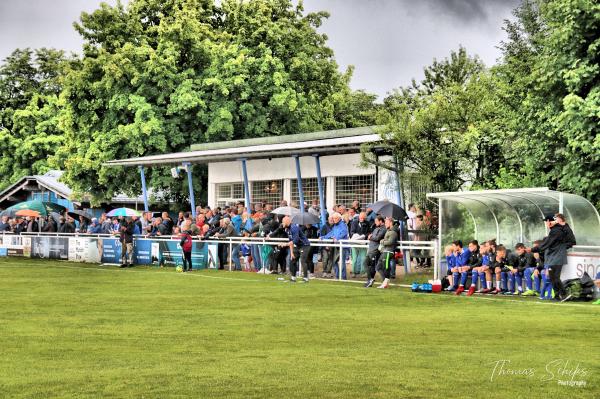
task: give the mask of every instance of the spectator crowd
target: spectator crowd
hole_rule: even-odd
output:
[[[122,245],[122,267],[129,266],[133,261],[133,236],[140,235],[151,237],[180,237],[185,260],[191,251],[190,240],[222,239],[237,237],[283,239],[280,245],[266,245],[250,240],[232,245],[231,260],[235,270],[242,270],[283,275],[290,275],[290,280],[295,281],[297,268],[301,268],[304,282],[316,276],[315,265],[321,262],[322,268],[319,277],[347,279],[347,267],[352,278],[366,278],[368,287],[373,286],[376,270],[380,271],[383,281],[383,287],[387,287],[390,279],[395,278],[397,258],[401,257],[396,247],[400,236],[398,221],[378,215],[368,206],[363,208],[357,200],[351,206],[337,205],[326,214],[327,223],[298,226],[291,223],[291,219],[273,213],[274,204],[256,203],[250,211],[241,203],[231,206],[214,208],[197,206],[195,218],[188,212],[179,212],[177,217],[171,217],[168,212],[157,213],[149,212],[142,213],[141,217],[109,217],[105,214],[90,220],[82,216],[76,219],[67,214],[58,217],[36,218],[13,218],[3,217],[0,223],[0,231],[16,233],[27,232],[45,232],[107,234],[119,235]],[[410,230],[408,238],[412,240],[425,239],[418,231],[427,229],[431,219],[430,212],[420,212],[415,204],[409,204],[407,225]],[[218,244],[218,268],[223,269],[229,260],[229,244]],[[363,240],[368,242],[368,248],[341,248],[333,243],[341,240]],[[414,259],[418,266],[431,266],[430,255],[422,252],[415,253]],[[320,219],[319,200],[314,200],[310,206],[305,204],[306,211]],[[191,271],[191,260],[184,262],[183,271]],[[311,245],[311,240],[325,240],[322,246]],[[289,205],[283,199],[277,206],[284,207]]]

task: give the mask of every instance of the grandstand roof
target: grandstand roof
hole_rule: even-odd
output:
[[[276,136],[239,140],[234,140],[210,143],[192,145],[190,151],[181,152],[127,159],[109,161],[104,164],[110,166],[133,166],[174,165],[186,162],[195,163],[222,162],[243,159],[260,159],[286,157],[295,155],[308,156],[317,153],[321,155],[329,155],[359,152],[362,143],[376,142],[382,139],[376,132],[376,126],[324,131],[281,136]]]

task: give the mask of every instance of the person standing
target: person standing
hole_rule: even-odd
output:
[[[7,216],[2,216],[0,224],[0,232],[6,232],[10,231],[9,217]]]
[[[545,264],[552,285],[555,293],[555,299],[565,301],[571,298],[567,294],[560,278],[563,265],[567,263],[567,241],[565,231],[562,226],[558,224],[554,215],[547,215],[544,219],[546,226],[549,231],[548,235],[543,239],[539,245],[531,249],[532,252],[543,252]]]
[[[214,236],[215,238],[226,239],[230,237],[236,237],[238,236],[232,223],[231,224],[231,219],[225,217],[222,221],[222,227],[221,231]],[[241,267],[239,256],[239,244],[232,244],[232,250],[231,261],[233,262],[235,270],[240,271]],[[220,270],[224,269],[224,265],[225,261],[228,257],[229,247],[228,243],[218,244],[221,245],[221,251],[219,252]]]
[[[366,219],[366,212],[361,212],[351,221],[350,228],[350,236],[352,240],[365,240],[369,234],[370,227]],[[353,270],[352,277],[358,277],[358,275],[365,273],[364,264],[364,260],[367,252],[367,248],[351,248],[352,256],[351,255]]]
[[[119,231],[121,247],[121,268],[133,266],[133,223],[127,220],[123,220],[123,221],[120,225]]]
[[[191,222],[188,220],[182,223],[182,231],[180,235],[180,246],[182,250],[183,256],[183,272],[192,271],[192,250],[193,244],[192,237],[190,229]]]
[[[307,260],[310,255],[310,242],[298,224],[291,224],[291,218],[287,216],[282,219],[282,225],[288,235],[289,242],[286,244],[279,244],[282,246],[288,246],[290,255],[290,275],[291,273],[290,282],[296,282],[296,274],[298,270],[298,262],[300,262],[303,277],[302,282],[307,283],[309,282],[308,273],[308,265]]]
[[[386,232],[384,238],[380,241],[381,255],[378,264],[378,268],[384,279],[382,283],[378,288],[384,289],[389,287],[389,281],[392,272],[392,268],[396,268],[395,251],[398,240],[398,234],[394,226],[393,218],[385,218],[385,224]]]
[[[374,221],[374,229],[368,237],[369,243],[369,247],[364,262],[364,267],[367,271],[367,275],[368,279],[364,287],[368,288],[373,285],[376,272],[376,267],[380,255],[379,246],[386,233],[386,230],[384,224],[384,218],[378,214]]]
[[[26,218],[27,222],[27,226],[26,231],[29,232],[37,232],[39,231],[39,227],[38,223],[34,217],[28,217]]]

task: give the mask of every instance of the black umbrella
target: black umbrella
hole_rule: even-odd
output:
[[[375,213],[383,216],[390,217],[396,220],[404,221],[408,219],[407,213],[404,209],[397,205],[387,200],[382,200],[384,201],[379,201],[372,204],[371,208]]]
[[[74,210],[68,212],[68,215],[77,220],[80,219],[77,217],[82,216],[88,220],[91,220],[92,218],[93,217],[86,212],[81,210]]]
[[[307,212],[303,212],[305,213],[300,213],[296,214],[291,217],[291,221],[293,224],[304,225],[311,225],[320,223],[320,219],[314,215]]]
[[[59,224],[60,220],[61,215],[59,213],[55,212],[51,212],[50,214],[51,218],[55,220],[57,224],[58,222]]]

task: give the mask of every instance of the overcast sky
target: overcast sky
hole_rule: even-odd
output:
[[[472,54],[478,54],[487,65],[493,65],[500,54],[496,47],[505,37],[502,28],[503,20],[511,17],[511,10],[518,5],[519,0],[303,0],[307,11],[328,10],[331,15],[320,30],[328,35],[330,45],[342,70],[349,64],[355,65],[354,77],[351,84],[354,89],[361,89],[378,94],[381,98],[392,89],[409,83],[412,77],[421,78],[423,66],[430,64],[433,58],[444,58],[461,44]],[[4,59],[17,47],[52,47],[80,53],[81,39],[72,27],[82,11],[90,11],[96,8],[101,0],[0,0],[0,59]],[[117,0],[107,0],[108,4],[114,4]]]

